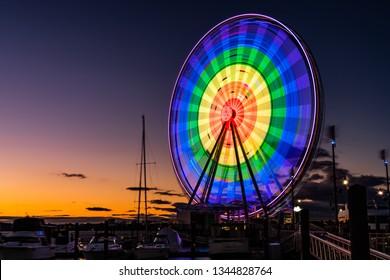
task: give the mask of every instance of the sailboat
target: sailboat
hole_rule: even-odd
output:
[[[142,115],[142,147],[140,169],[140,176],[138,192],[138,203],[137,222],[138,226],[137,233],[137,241],[139,242],[139,233],[140,217],[141,201],[142,193],[144,194],[145,220],[145,240],[139,243],[135,250],[134,252],[137,259],[167,259],[170,251],[169,240],[165,235],[158,235],[154,238],[153,242],[146,242],[148,239],[148,215],[147,208],[148,210],[147,199],[147,192],[152,189],[147,186],[146,177],[146,164],[154,164],[154,162],[146,162],[146,155],[145,132],[145,117],[146,116]]]
[[[146,165],[152,163],[147,163],[146,160],[146,150],[145,123],[145,117],[146,116],[142,115],[142,144],[141,153],[140,170],[139,185],[137,189],[138,191],[138,198],[137,221],[137,234],[136,238],[138,243],[140,236],[140,232],[139,225],[140,227],[141,205],[141,201],[142,193],[144,193],[144,197],[145,225],[145,235],[147,238],[148,228],[148,215],[147,208],[148,210],[147,199],[147,191],[151,189],[147,187],[146,177]]]
[[[80,251],[86,260],[102,260],[107,256],[108,259],[116,259],[122,257],[123,253],[122,245],[118,243],[117,237],[113,234],[109,234],[107,240],[107,254],[104,249],[106,237],[105,237],[104,233],[96,233],[92,238],[89,243],[80,249]]]

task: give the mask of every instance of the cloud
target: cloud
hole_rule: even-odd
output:
[[[330,152],[329,151],[322,148],[318,148],[316,152],[316,157],[317,159],[322,158],[330,158],[331,156]]]
[[[127,188],[126,189],[126,190],[135,191],[145,191],[145,188],[143,187],[139,188],[141,187],[129,187]],[[154,187],[146,187],[146,191],[158,190],[158,188]]]
[[[82,179],[88,178],[83,174],[79,173],[63,173],[60,175],[64,175],[62,176],[69,178],[76,177]]]
[[[172,190],[169,190],[165,191],[158,191],[153,194],[155,194],[165,196],[176,196],[181,197],[185,196],[184,194],[180,193],[173,192]]]
[[[333,173],[333,163],[331,154],[325,150],[319,148],[319,151],[314,159],[310,169],[307,174],[306,179],[300,184],[301,188],[296,197],[296,204],[299,198],[301,201],[300,207],[309,209],[311,216],[327,219],[334,219],[334,196],[333,192],[334,188]],[[369,200],[376,196],[377,196],[377,189],[385,184],[385,178],[380,176],[368,175],[359,175],[353,174],[350,170],[343,168],[336,162],[336,185],[338,189],[337,198],[339,207],[347,202],[347,194],[346,187],[342,184],[342,180],[346,177],[348,178],[350,186],[356,184],[365,186],[367,190],[367,199]]]
[[[159,217],[153,214],[149,213],[148,213],[148,219],[157,217]],[[139,216],[136,214],[129,214],[128,216],[131,217],[136,218]],[[140,218],[144,219],[145,218],[145,214],[144,213],[140,213]]]
[[[158,216],[160,216],[161,217],[170,219],[168,218],[176,218],[176,215],[174,214],[162,214]]]
[[[89,211],[104,211],[108,212],[113,210],[107,208],[101,207],[87,207],[86,209]]]
[[[175,202],[177,203],[173,203],[172,206],[177,207],[185,207],[189,204],[188,203],[180,202]]]
[[[355,182],[365,186],[369,188],[370,187],[374,187],[378,186],[385,185],[386,181],[386,179],[385,177],[370,175],[361,175],[358,177],[353,177],[353,179]]]
[[[127,211],[125,212],[127,213],[135,213],[137,211],[132,209]]]
[[[308,181],[316,181],[325,179],[325,176],[317,173],[315,174],[311,174],[309,178],[308,177]]]
[[[131,214],[118,213],[112,214],[113,217],[118,217],[125,216],[127,217]]]
[[[176,212],[176,209],[171,207],[153,207],[153,209],[162,211],[171,212]]]
[[[149,214],[148,215],[148,220],[156,220],[160,219],[159,215]]]
[[[304,199],[300,199],[299,202],[304,203],[313,203],[313,200],[311,199],[306,199],[308,198]]]
[[[153,204],[168,204],[168,205],[172,203],[169,201],[158,199],[154,200],[149,201]]]

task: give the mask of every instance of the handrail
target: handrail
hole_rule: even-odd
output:
[[[311,232],[310,235],[310,252],[315,258],[323,260],[349,259],[351,259],[351,244],[350,240],[345,239],[341,237],[330,233],[324,232]],[[370,249],[370,259],[375,260],[390,260],[390,256],[382,252],[372,249]]]
[[[350,251],[331,242],[327,240],[321,238],[311,233],[310,236],[310,252],[312,256],[318,259],[323,260],[328,260],[347,259],[351,259],[351,253]]]
[[[373,260],[390,260],[390,255],[387,254],[373,249],[370,249],[370,259]]]
[[[351,243],[350,240],[344,238],[337,235],[331,233],[327,233],[327,236],[331,239],[333,240],[344,244],[350,246]]]

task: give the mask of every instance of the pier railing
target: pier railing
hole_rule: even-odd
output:
[[[325,260],[347,260],[351,259],[351,244],[350,240],[345,239],[336,235],[326,232],[310,232],[310,254],[314,257],[318,259]],[[370,249],[370,259],[375,260],[390,260],[390,256],[382,252],[372,249]]]
[[[345,248],[345,244],[338,244],[341,240],[330,240],[326,238],[327,234],[325,233],[319,236],[314,233],[310,233],[310,254],[314,257],[321,260],[346,260],[351,259],[351,253],[349,248]]]
[[[390,232],[388,233],[369,233],[370,243],[370,247],[378,251],[386,253],[386,254],[390,254]]]

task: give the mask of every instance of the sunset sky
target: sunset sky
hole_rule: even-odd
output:
[[[46,1],[9,1],[0,1],[0,216],[100,216],[127,217],[137,209],[137,193],[125,189],[138,186],[141,150],[142,114],[146,117],[148,160],[157,164],[150,166],[149,186],[158,190],[149,192],[151,214],[170,214],[158,208],[172,208],[171,203],[188,201],[180,188],[173,171],[169,156],[167,128],[170,99],[177,76],[188,54],[201,37],[216,24],[232,16],[244,13],[258,13],[274,17],[293,29],[304,39],[316,59],[324,88],[325,126],[337,125],[337,161],[342,172],[375,189],[383,185],[385,170],[378,154],[380,149],[390,148],[390,127],[389,123],[390,93],[388,88],[390,57],[390,44],[388,14],[384,1],[373,0],[357,4],[353,1],[325,1],[318,3],[311,1],[220,0],[216,1],[74,1],[68,0]],[[322,192],[326,195],[320,197],[309,187],[302,186],[302,198],[326,207],[330,200],[331,187]],[[329,160],[330,145],[325,132],[321,146],[323,159]],[[317,177],[316,186],[323,188],[329,178]]]

